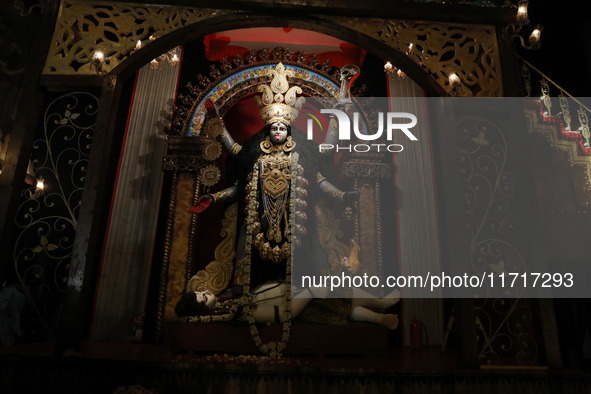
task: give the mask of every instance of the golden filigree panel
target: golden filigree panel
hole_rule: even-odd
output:
[[[407,55],[437,81],[448,93],[462,96],[498,96],[503,96],[502,79],[496,33],[494,26],[437,23],[433,22],[354,18],[340,18],[330,18],[337,23],[367,35]],[[450,73],[456,73],[462,82],[455,94],[448,81]]]
[[[90,61],[95,48],[100,47],[106,52],[104,69],[107,73],[128,57],[133,51],[138,40],[148,45],[150,36],[159,38],[182,27],[220,15],[241,12],[236,10],[220,10],[154,5],[147,6],[131,3],[95,2],[63,0],[52,42],[44,70],[44,74],[94,74]],[[352,29],[375,39],[407,55],[418,64],[448,92],[463,96],[503,96],[501,70],[495,27],[489,26],[360,18],[326,17],[332,22]],[[461,85],[455,93],[449,84],[448,76],[453,71],[460,77]],[[409,52],[411,42],[413,46]]]
[[[359,206],[360,245],[364,246],[360,252],[360,260],[365,262],[365,272],[369,275],[381,275],[377,266],[378,260],[376,241],[382,235],[378,233],[376,226],[376,208],[374,196],[376,192],[374,187],[368,183],[364,183],[359,186],[360,194],[360,201],[365,202]]]
[[[184,292],[187,254],[187,241],[189,238],[191,216],[186,212],[192,207],[194,183],[194,176],[190,173],[184,173],[180,172],[178,182],[176,204],[174,208],[176,213],[172,226],[172,232],[173,236],[171,241],[169,263],[167,287],[166,294],[164,320],[168,322],[177,320],[174,310],[177,302]]]
[[[95,72],[91,67],[91,59],[94,51],[99,47],[105,52],[104,69],[107,73],[128,57],[135,48],[138,39],[148,46],[151,42],[148,37],[160,38],[171,32],[193,23],[221,14],[224,11],[173,6],[151,5],[147,6],[129,3],[101,2],[89,2],[70,0],[63,0],[43,74],[94,74]]]
[[[223,239],[216,248],[214,254],[215,260],[208,263],[204,270],[201,270],[189,280],[186,291],[203,291],[208,290],[217,294],[228,288],[233,272],[233,261],[235,254],[236,230],[236,225],[238,210],[238,204],[234,203],[225,210],[224,218],[222,220],[222,229],[221,234]]]

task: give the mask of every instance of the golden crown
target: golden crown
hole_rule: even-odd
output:
[[[275,68],[268,70],[267,75],[271,75],[273,78],[270,86],[263,84],[259,85],[258,91],[262,92],[262,97],[256,96],[255,99],[260,110],[260,114],[264,123],[268,125],[278,121],[290,126],[292,121],[296,119],[302,106],[305,102],[304,97],[296,97],[296,94],[302,94],[302,89],[297,86],[290,87],[286,77],[293,77],[292,70],[287,70],[283,64],[279,63]]]

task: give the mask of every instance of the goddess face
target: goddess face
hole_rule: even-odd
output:
[[[273,144],[279,144],[283,143],[287,139],[288,131],[287,127],[284,123],[280,122],[275,122],[271,124],[270,130],[270,134],[269,136]]]
[[[208,308],[212,308],[214,305],[216,298],[214,294],[209,291],[196,291],[195,294],[197,303],[204,303],[204,305]]]

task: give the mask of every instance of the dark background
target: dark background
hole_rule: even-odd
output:
[[[591,97],[591,25],[589,21],[589,12],[585,5],[590,3],[583,1],[542,1],[530,0],[529,7],[530,24],[523,34],[526,39],[535,24],[542,24],[544,28],[541,37],[541,47],[538,51],[522,49],[517,39],[513,40],[517,48],[517,53],[530,62],[550,79],[571,95],[577,97]]]

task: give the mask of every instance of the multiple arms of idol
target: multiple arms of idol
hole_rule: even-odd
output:
[[[192,213],[198,213],[203,211],[209,207],[212,203],[236,201],[239,193],[237,186],[234,185],[215,193],[204,195],[199,199],[196,205],[189,210]],[[347,205],[357,201],[359,197],[359,191],[355,191],[343,192],[335,186],[319,173],[317,173],[317,186],[320,192],[326,197],[332,200],[344,201]],[[236,143],[224,125],[217,137],[225,150],[229,156],[235,157],[242,148],[240,144]],[[331,117],[327,134],[325,140],[325,144],[337,144],[337,122],[335,118]],[[216,106],[211,100],[207,100],[205,105],[209,115],[213,115],[221,120],[223,126],[223,121]]]

